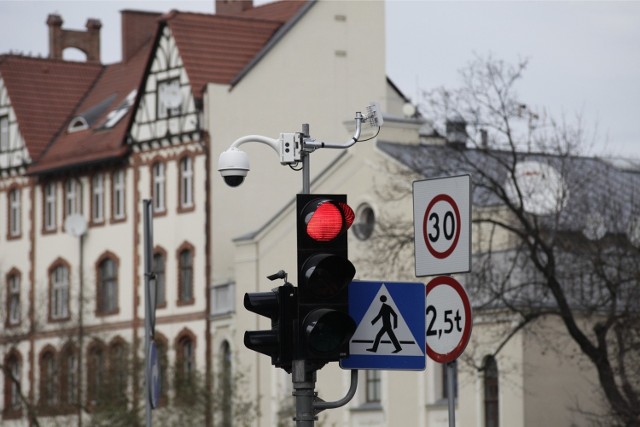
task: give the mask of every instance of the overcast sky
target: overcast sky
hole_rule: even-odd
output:
[[[640,1],[615,2],[611,1],[590,2],[452,1],[386,0],[386,54],[387,74],[409,97],[415,100],[419,89],[431,89],[438,86],[456,87],[458,81],[458,70],[470,61],[474,54],[487,55],[513,62],[521,58],[529,58],[529,66],[519,90],[522,100],[531,105],[548,108],[552,114],[571,117],[580,111],[589,127],[598,126],[599,149],[611,154],[640,157]],[[120,61],[120,10],[125,8],[166,12],[171,9],[212,12],[214,0],[198,1],[94,1],[18,1],[0,0],[0,53],[17,52],[44,56],[48,54],[47,14],[56,12],[63,16],[64,28],[83,29],[88,16],[102,20],[101,40],[102,60],[106,63]],[[256,5],[266,0],[255,0]]]

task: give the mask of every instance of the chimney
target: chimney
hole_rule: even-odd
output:
[[[154,36],[158,25],[158,20],[161,16],[161,13],[127,10],[121,10],[122,44],[122,61],[125,62],[135,55],[144,44]]]
[[[460,116],[455,116],[455,117],[448,119],[446,123],[446,137],[448,144],[453,146],[457,148],[465,148],[468,135],[466,129],[466,121]]]
[[[253,8],[253,0],[215,0],[215,13],[218,15],[236,15]]]
[[[47,24],[49,28],[49,58],[56,59],[63,59],[63,51],[67,48],[76,48],[82,51],[86,56],[88,62],[100,62],[100,30],[102,25],[100,21],[96,19],[88,19],[86,23],[86,31],[68,30],[62,29],[63,20],[60,15],[54,14],[50,14],[47,20]]]

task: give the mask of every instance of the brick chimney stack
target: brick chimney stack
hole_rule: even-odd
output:
[[[215,13],[218,15],[236,15],[252,8],[253,8],[253,0],[215,0]]]
[[[159,13],[129,10],[121,10],[122,46],[122,61],[125,62],[137,53],[142,46],[154,36],[158,25],[158,19],[163,15]]]
[[[56,59],[63,59],[63,51],[67,48],[76,48],[85,53],[88,62],[100,62],[100,30],[102,25],[99,19],[88,19],[86,23],[86,31],[70,30],[62,29],[63,20],[60,15],[54,14],[50,14],[47,20],[47,24],[49,28],[49,58]]]

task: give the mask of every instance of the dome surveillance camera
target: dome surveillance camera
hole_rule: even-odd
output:
[[[242,184],[250,169],[248,155],[244,152],[234,147],[232,147],[220,154],[218,165],[218,170],[225,181],[226,184],[232,187],[236,187]]]

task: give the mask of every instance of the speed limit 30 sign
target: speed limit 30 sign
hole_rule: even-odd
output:
[[[446,274],[461,273],[470,271],[471,247],[471,182],[469,174],[452,177],[429,179],[413,182],[415,253],[415,260],[416,276],[424,276]]]

